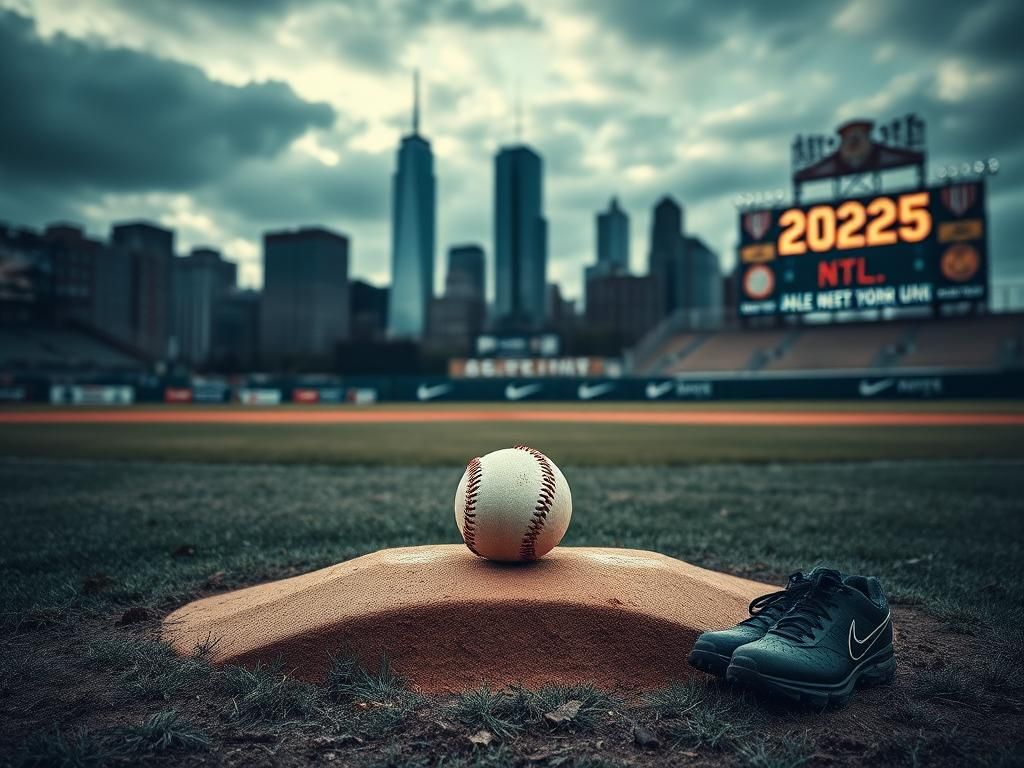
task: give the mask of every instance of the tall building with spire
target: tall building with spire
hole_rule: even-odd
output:
[[[503,326],[520,329],[541,328],[547,317],[546,308],[547,223],[543,215],[543,163],[541,157],[524,143],[500,149],[495,159],[495,307],[497,321]]]
[[[393,338],[420,338],[424,335],[429,304],[433,294],[435,242],[435,207],[436,181],[433,170],[433,159],[430,143],[420,134],[419,77],[418,70],[414,75],[414,95],[411,133],[403,138],[397,156],[397,170],[393,177],[392,212],[392,281],[388,307],[388,335]]]

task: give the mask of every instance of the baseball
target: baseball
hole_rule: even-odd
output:
[[[458,486],[454,503],[454,509],[457,525],[468,548],[478,556],[497,561],[525,561],[538,559],[558,545],[570,523],[572,508],[570,489],[559,468],[541,452],[526,446],[499,450],[471,460]]]

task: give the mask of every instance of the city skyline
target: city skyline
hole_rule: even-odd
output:
[[[1020,117],[1006,109],[1021,67],[1009,36],[1020,5],[994,2],[934,11],[928,3],[906,3],[890,24],[882,3],[861,0],[825,7],[797,5],[781,10],[736,5],[711,13],[684,3],[660,3],[627,14],[620,3],[533,2],[341,3],[202,4],[187,0],[168,9],[127,3],[72,3],[67,0],[0,0],[19,12],[0,14],[4,70],[20,78],[1,88],[19,119],[1,128],[0,171],[8,182],[0,193],[0,218],[37,227],[54,220],[80,221],[91,234],[104,233],[115,220],[146,218],[175,229],[183,251],[208,243],[240,263],[242,285],[259,284],[260,238],[263,231],[318,223],[346,233],[352,241],[352,275],[387,283],[390,267],[388,187],[396,144],[408,120],[408,75],[417,64],[432,63],[424,75],[438,179],[438,248],[463,240],[491,245],[491,157],[513,138],[513,91],[523,92],[525,138],[548,162],[546,187],[551,259],[548,277],[572,297],[581,297],[582,265],[593,262],[593,215],[613,193],[632,216],[631,269],[642,272],[652,203],[665,192],[685,203],[690,224],[730,266],[736,241],[734,195],[787,186],[789,142],[797,132],[829,132],[844,118],[916,111],[929,121],[930,167],[997,155],[1004,171],[991,185],[993,277],[1023,274],[1012,247],[1024,230],[1016,211],[1024,199],[1016,158],[1024,154]],[[59,149],[46,141],[58,127],[45,122],[59,92],[81,95],[64,107],[79,117],[63,129]],[[94,84],[124,73],[115,108],[102,112],[90,107]],[[161,107],[195,114],[194,126],[177,136]],[[37,62],[30,73],[14,65],[19,59]],[[435,267],[434,290],[440,291],[442,269]]]

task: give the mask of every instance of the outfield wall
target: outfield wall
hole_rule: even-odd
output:
[[[789,375],[623,378],[475,379],[454,379],[439,377],[319,377],[315,383],[301,378],[268,377],[232,382],[168,382],[149,377],[133,381],[124,377],[52,384],[44,380],[8,381],[0,390],[0,403],[33,402],[65,405],[114,406],[136,403],[215,404],[234,402],[250,406],[338,404],[368,404],[376,402],[434,402],[457,401],[495,402],[684,401],[804,400],[1018,399],[1024,397],[1024,370],[996,372],[914,373],[819,375]]]

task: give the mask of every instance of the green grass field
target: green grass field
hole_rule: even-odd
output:
[[[1018,765],[1023,761],[1021,672],[1024,655],[1024,442],[1016,428],[969,429],[599,427],[595,425],[477,424],[404,426],[200,427],[0,426],[0,577],[5,588],[0,618],[0,765],[300,765],[317,762],[356,766],[902,765]],[[275,669],[211,669],[203,657],[176,659],[157,641],[160,618],[195,597],[318,568],[384,547],[459,541],[450,503],[466,458],[519,440],[535,444],[561,465],[573,489],[574,517],[565,544],[651,549],[711,568],[780,584],[791,570],[820,563],[881,577],[895,604],[899,673],[893,686],[862,690],[847,708],[821,713],[781,708],[712,682],[683,683],[639,701],[625,701],[585,686],[539,691],[475,691],[460,697],[423,698],[408,692],[388,670],[369,674],[340,658],[327,687],[302,685]],[[581,702],[573,720],[556,726],[543,716],[568,701]]]
[[[442,423],[399,424],[94,424],[0,425],[0,456],[208,462],[446,466],[461,463],[493,447],[527,443],[540,446],[561,462],[583,466],[672,465],[717,462],[851,461],[916,458],[1024,458],[1024,428],[1010,426],[816,427],[635,425],[520,422]],[[991,401],[943,401],[870,404],[754,402],[702,404],[596,404],[569,406],[585,413],[593,410],[696,411],[708,408],[730,411],[870,412],[875,411],[1024,413],[1024,403]],[[565,404],[529,404],[529,410],[566,410]],[[486,403],[485,409],[516,412],[517,406]],[[283,408],[316,414],[315,407]],[[431,405],[435,408],[463,408],[459,405]],[[396,406],[415,413],[417,405]],[[165,409],[188,413],[189,407]]]

